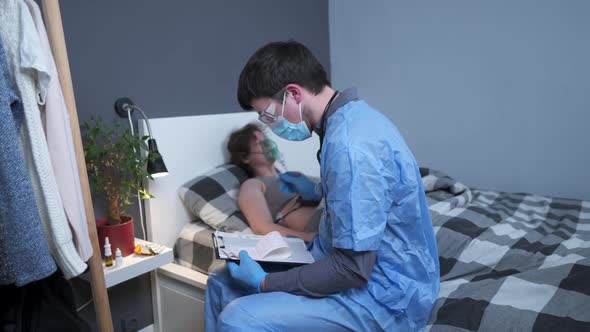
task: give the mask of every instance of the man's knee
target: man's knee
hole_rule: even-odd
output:
[[[217,321],[218,325],[218,330],[222,331],[222,330],[226,329],[228,330],[235,326],[242,318],[241,310],[234,310],[231,302],[227,307],[226,306],[219,316]]]
[[[271,328],[269,323],[261,312],[267,312],[272,309],[264,307],[261,303],[257,303],[255,297],[247,296],[248,297],[237,298],[226,306],[219,316],[218,321],[218,330],[223,331],[253,331],[276,330]]]
[[[221,313],[218,318],[218,325],[217,327],[219,331],[234,331],[238,330],[243,329],[248,326],[248,321],[250,320],[250,316],[244,311],[240,302],[240,299],[236,299],[230,303],[225,307]]]

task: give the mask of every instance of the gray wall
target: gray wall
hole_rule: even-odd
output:
[[[357,84],[361,95],[391,118],[405,136],[420,165],[440,169],[470,186],[507,191],[526,192],[590,200],[590,132],[587,128],[590,120],[590,2],[582,0],[556,1],[549,0],[487,1],[452,0],[446,1],[352,1],[330,0],[330,42],[333,84],[338,88]]]
[[[328,1],[302,0],[295,2],[265,0],[247,1],[205,1],[183,0],[164,1],[148,0],[110,1],[61,1],[62,15],[79,117],[82,122],[92,115],[100,115],[108,121],[115,118],[113,103],[119,96],[129,96],[151,117],[161,117],[234,112],[241,111],[236,100],[236,89],[239,73],[250,55],[259,47],[270,41],[292,38],[307,44],[330,71],[329,46]],[[140,328],[153,323],[149,277],[143,276],[109,289],[111,309],[116,330],[120,331],[120,320],[126,315],[136,315]],[[80,303],[90,299],[89,287],[85,282],[75,281]],[[91,304],[80,312],[90,321],[94,321],[94,308]],[[94,197],[96,217],[104,216],[103,203]],[[132,207],[129,212],[138,220],[138,207]],[[141,235],[139,225],[136,221],[136,237]]]
[[[308,0],[295,2],[266,0],[246,1],[233,0],[207,1],[181,0],[166,1],[148,0],[110,1],[62,1],[62,12],[79,115],[82,120],[93,114],[113,115],[112,105],[117,97],[129,96],[152,117],[161,117],[236,112],[241,110],[236,99],[236,90],[239,73],[250,55],[259,47],[270,41],[293,38],[308,45],[329,69],[328,8],[327,1]]]

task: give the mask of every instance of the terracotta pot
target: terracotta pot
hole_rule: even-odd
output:
[[[121,251],[123,257],[133,254],[133,250],[135,245],[134,240],[134,227],[133,218],[129,217],[129,220],[117,225],[107,225],[107,218],[101,218],[96,220],[97,232],[101,254],[104,259],[104,249],[105,237],[108,236],[113,257],[118,247]]]

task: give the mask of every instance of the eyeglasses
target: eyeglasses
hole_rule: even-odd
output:
[[[276,110],[276,104],[272,101],[271,101],[269,106],[259,115],[258,120],[263,123],[267,125],[271,125],[274,124],[277,119]]]
[[[283,102],[284,100],[286,92],[284,88],[278,91],[271,99],[269,106],[262,112],[260,114],[258,118],[259,121],[267,125],[271,125],[275,123],[277,119],[278,115],[276,114],[276,110],[277,106],[274,100],[278,100],[282,96]]]

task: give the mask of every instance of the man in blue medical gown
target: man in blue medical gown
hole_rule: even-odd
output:
[[[379,331],[415,331],[424,328],[439,289],[439,266],[435,239],[417,163],[399,132],[389,119],[359,98],[354,88],[338,92],[331,88],[325,71],[309,50],[300,43],[290,41],[271,43],[257,50],[243,69],[238,83],[238,100],[244,109],[255,110],[274,133],[288,140],[300,141],[311,137],[311,129],[320,135],[321,147],[317,157],[321,166],[321,184],[317,186],[303,175],[288,172],[281,175],[285,190],[297,192],[305,200],[325,199],[325,207],[320,223],[318,234],[308,246],[316,263],[277,272],[264,269],[243,251],[240,256],[240,264],[229,263],[227,268],[211,274],[206,287],[206,330],[257,331]]]

